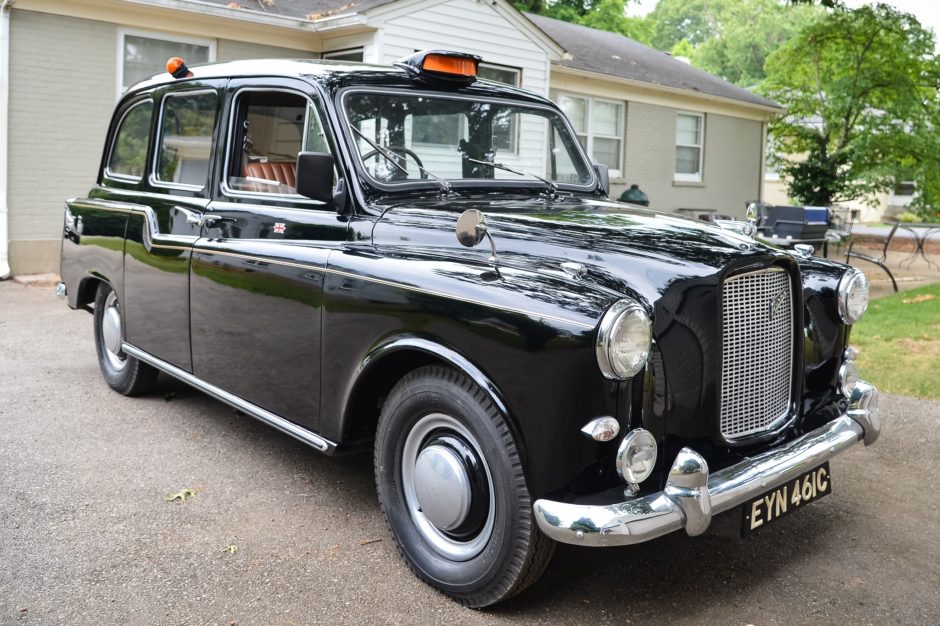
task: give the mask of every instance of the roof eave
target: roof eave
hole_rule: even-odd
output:
[[[122,0],[128,3],[194,13],[226,19],[231,19],[276,27],[309,32],[320,32],[344,27],[361,26],[365,23],[364,17],[357,13],[347,13],[329,16],[314,20],[273,14],[248,8],[233,8],[199,0]]]
[[[619,76],[575,68],[553,62],[552,67],[553,72],[557,71],[565,74],[617,83],[646,89],[650,89],[668,93],[679,94],[716,102],[754,109],[776,116],[785,113],[785,108],[778,105],[766,105],[745,100],[715,95],[700,91],[667,86],[661,84],[626,78]]]

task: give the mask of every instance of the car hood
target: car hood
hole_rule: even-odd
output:
[[[584,278],[618,293],[632,293],[653,304],[676,280],[712,276],[733,261],[740,261],[743,257],[790,256],[780,250],[705,222],[632,205],[581,198],[552,199],[543,197],[510,199],[500,197],[414,199],[375,206],[384,213],[373,230],[373,243],[387,253],[406,255],[427,255],[490,258],[490,246],[486,240],[472,250],[461,246],[455,236],[456,219],[464,210],[477,209],[484,213],[500,264],[546,272],[564,272],[563,262],[581,263],[588,271]]]

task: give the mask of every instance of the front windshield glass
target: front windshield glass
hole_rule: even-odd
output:
[[[366,172],[379,183],[396,183],[423,180],[429,178],[418,166],[441,178],[451,180],[533,181],[542,186],[538,176],[559,184],[586,185],[592,181],[591,169],[582,156],[577,144],[558,112],[514,103],[420,94],[373,93],[351,92],[345,96],[343,102],[348,120],[358,132],[350,132]],[[479,162],[499,163],[523,173],[515,173]]]

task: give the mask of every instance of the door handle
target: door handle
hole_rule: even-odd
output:
[[[187,217],[187,221],[192,224],[196,224],[200,227],[206,226],[210,227],[215,225],[220,222],[236,222],[234,218],[222,216],[214,214],[203,214],[200,216],[192,215]]]

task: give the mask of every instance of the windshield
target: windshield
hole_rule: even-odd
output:
[[[380,183],[396,183],[424,180],[431,174],[450,181],[472,180],[536,181],[542,187],[542,178],[556,183],[584,186],[591,182],[592,174],[578,147],[577,140],[570,132],[560,114],[550,109],[511,103],[421,94],[373,93],[350,92],[342,99],[346,114],[355,131],[351,133],[366,173]],[[487,162],[499,162],[515,170],[491,167]]]

